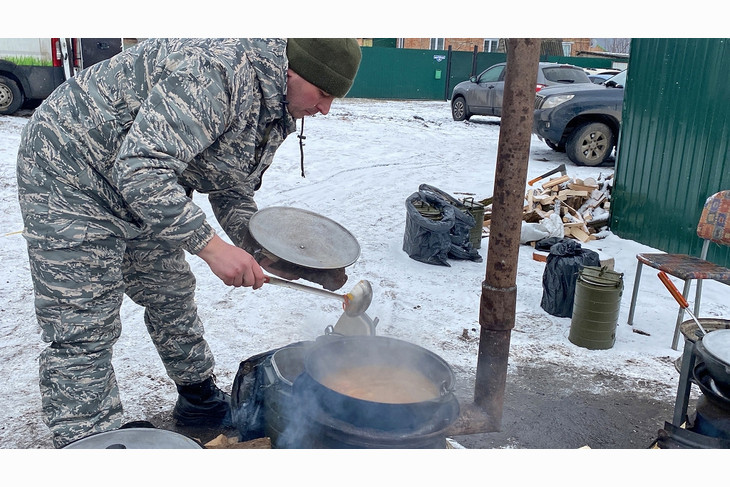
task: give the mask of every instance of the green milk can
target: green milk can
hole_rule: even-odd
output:
[[[615,333],[618,319],[623,288],[623,274],[612,271],[605,267],[583,266],[580,271],[577,278],[569,339],[573,344],[586,348],[595,350],[608,349],[612,348],[615,342]]]

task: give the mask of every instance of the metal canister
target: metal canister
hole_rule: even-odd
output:
[[[469,239],[473,249],[481,249],[482,234],[484,223],[485,206],[479,202],[474,201],[474,197],[472,197],[462,199],[462,206],[459,208],[466,211],[475,219],[475,226],[469,231]]]
[[[623,274],[612,271],[605,267],[584,266],[580,271],[577,278],[569,340],[576,345],[586,348],[595,350],[612,348],[615,342],[615,334],[620,308],[621,297],[623,289]]]

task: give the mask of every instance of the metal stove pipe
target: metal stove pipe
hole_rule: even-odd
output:
[[[493,197],[492,217],[487,258],[485,279],[482,284],[479,319],[481,329],[473,406],[466,405],[458,423],[450,434],[499,431],[501,427],[511,332],[514,327],[516,302],[516,278],[525,190],[534,107],[534,103],[541,39],[506,39],[507,63],[505,70],[505,83]]]

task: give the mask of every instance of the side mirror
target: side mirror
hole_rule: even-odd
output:
[[[476,83],[477,82],[477,78],[476,76],[472,76],[469,78],[472,83]]]
[[[615,88],[623,88],[624,86],[620,84],[619,84],[615,81],[611,80],[604,82],[605,86]]]

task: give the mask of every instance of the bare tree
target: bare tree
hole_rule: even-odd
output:
[[[630,38],[608,38],[606,39],[600,39],[601,45],[607,52],[616,53],[621,53],[628,54],[630,51]]]

